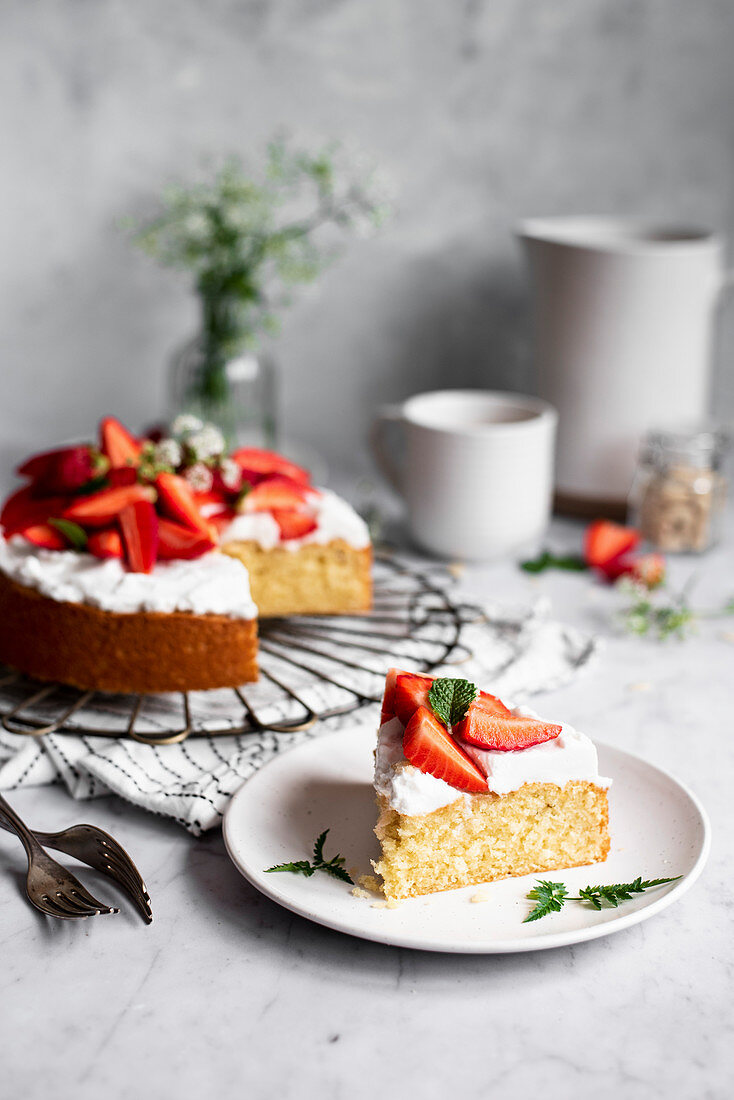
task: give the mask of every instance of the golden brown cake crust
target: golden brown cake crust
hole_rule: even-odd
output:
[[[257,622],[213,614],[143,612],[123,614],[101,610],[88,605],[55,601],[14,582],[0,572],[0,661],[36,679],[62,682],[79,688],[128,693],[151,693],[208,689],[232,686],[257,679]]]
[[[335,614],[368,611],[372,603],[372,547],[356,549],[340,538],[325,544],[309,544],[290,550],[284,547],[264,549],[254,540],[236,541],[223,544],[222,551],[243,562],[249,573],[251,594],[261,617],[297,614]]]

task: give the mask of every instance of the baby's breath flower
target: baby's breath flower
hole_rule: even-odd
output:
[[[241,478],[241,472],[237,463],[232,458],[224,458],[221,463],[219,469],[222,481],[227,489],[234,491],[240,488]]]
[[[202,429],[204,423],[197,417],[190,414],[181,414],[174,420],[171,430],[172,436],[178,439],[184,439],[190,435]]]
[[[167,438],[160,441],[155,447],[153,456],[153,460],[156,465],[169,466],[175,469],[182,463],[182,450],[180,445],[177,440],[171,438]]]
[[[202,426],[200,430],[188,435],[186,441],[188,447],[193,453],[198,462],[221,454],[225,449],[225,441],[222,433],[215,425],[207,423]]]
[[[198,462],[191,466],[184,472],[184,476],[187,482],[194,491],[199,492],[207,492],[212,488],[213,482],[213,475],[207,466],[202,463]]]

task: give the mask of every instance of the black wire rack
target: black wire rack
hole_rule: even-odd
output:
[[[180,743],[190,737],[235,735],[264,732],[289,733],[308,729],[321,719],[346,714],[381,698],[385,673],[393,664],[427,673],[440,666],[458,664],[473,655],[462,642],[463,627],[482,618],[481,609],[453,600],[451,567],[419,565],[384,552],[375,555],[373,608],[369,613],[332,616],[303,616],[259,621],[260,681],[230,689],[149,696],[82,691],[55,683],[39,683],[0,665],[0,721],[7,732],[32,736],[65,733],[81,736],[122,737],[153,745]]]

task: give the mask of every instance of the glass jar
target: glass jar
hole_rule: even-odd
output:
[[[262,352],[244,351],[229,357],[222,356],[213,361],[201,337],[197,337],[182,347],[172,360],[169,381],[169,404],[171,421],[181,413],[189,413],[214,424],[223,432],[229,449],[242,446],[252,446],[277,449],[277,380],[276,367],[271,357]]]
[[[704,552],[718,540],[726,499],[726,482],[722,469],[728,440],[723,432],[714,430],[671,431],[654,429],[643,439],[638,466],[629,499],[630,522],[639,529],[643,538],[658,550],[669,553],[682,552]]]

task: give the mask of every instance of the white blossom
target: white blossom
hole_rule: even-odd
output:
[[[168,466],[175,468],[181,464],[182,460],[182,450],[180,445],[175,439],[169,438],[165,438],[156,444],[154,451],[154,464]]]
[[[204,425],[200,418],[190,414],[180,414],[174,421],[171,429],[172,435],[178,439],[184,439],[191,434],[201,430]]]
[[[225,442],[223,434],[215,425],[206,423],[199,430],[187,436],[186,441],[188,447],[194,452],[196,459],[200,461],[220,455],[225,449]]]
[[[197,492],[207,492],[212,488],[213,482],[213,476],[210,470],[202,463],[195,463],[184,472],[185,479],[191,488]]]
[[[219,468],[222,481],[227,489],[234,491],[240,488],[241,478],[240,466],[231,458],[224,458],[221,463]]]

